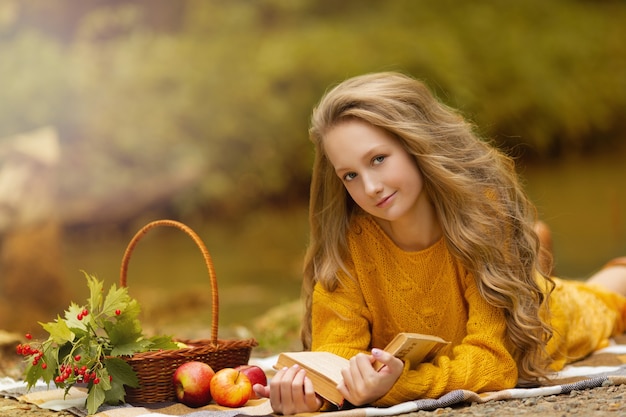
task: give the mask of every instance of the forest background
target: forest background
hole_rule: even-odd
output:
[[[311,109],[328,87],[356,74],[387,70],[403,71],[427,82],[436,95],[474,121],[483,136],[517,158],[521,173],[543,172],[542,184],[556,182],[547,168],[571,160],[567,173],[591,168],[582,163],[591,155],[604,155],[596,167],[623,165],[626,124],[626,3],[618,0],[437,1],[231,0],[0,0],[0,153],[26,133],[51,128],[59,143],[60,155],[54,171],[51,211],[42,218],[58,222],[61,265],[60,280],[42,285],[36,273],[18,279],[20,291],[44,308],[0,311],[0,326],[24,329],[25,323],[50,319],[83,289],[78,267],[103,274],[113,283],[123,245],[140,225],[159,217],[175,218],[201,230],[216,258],[224,262],[225,279],[240,283],[224,289],[223,298],[240,301],[226,311],[224,321],[248,324],[265,309],[298,297],[301,258],[306,242],[306,208],[312,156],[307,130]],[[184,256],[194,250],[178,242],[154,247],[136,263],[148,265],[142,297],[158,286],[169,292],[186,266],[199,261]],[[613,172],[600,181],[612,180],[607,210],[592,215],[606,219],[610,245],[603,246],[607,258],[626,251],[624,178]],[[6,285],[8,255],[4,257],[4,304],[17,301]],[[47,257],[36,239],[25,246],[40,260]],[[13,234],[20,224],[8,222],[1,234]],[[584,259],[586,241],[569,258]],[[160,301],[154,303],[179,310],[181,304]],[[588,263],[570,273],[588,273]],[[546,198],[538,185],[535,194]],[[165,271],[166,278],[151,278]],[[561,218],[547,216],[558,225]],[[561,234],[556,243],[569,240]],[[189,292],[198,292],[190,281]]]

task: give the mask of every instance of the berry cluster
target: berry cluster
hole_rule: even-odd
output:
[[[89,314],[89,311],[87,309],[84,309],[77,315],[77,319],[80,321]]]
[[[43,351],[30,345],[31,344],[25,343],[27,344],[18,344],[16,348],[16,352],[17,354],[25,357],[30,356],[32,357],[32,362],[33,366],[37,366],[41,360],[41,367],[46,370],[47,365],[42,359],[44,355]],[[28,334],[26,336],[27,339],[31,339],[33,337]]]
[[[58,384],[63,384],[70,378],[74,375],[76,381],[87,383],[92,382],[95,384],[99,384],[100,380],[94,371],[91,371],[84,365],[80,367],[77,365],[72,366],[70,365],[62,364],[59,369],[59,375],[54,378],[54,382]]]
[[[94,369],[90,369],[85,365],[78,364],[82,359],[81,355],[77,354],[69,358],[73,363],[66,363],[60,364],[58,371],[58,375],[54,377],[54,381],[58,386],[67,383],[71,384],[77,382],[99,384],[100,380],[95,371],[97,363]],[[38,366],[41,362],[41,368],[45,370],[47,367],[42,349],[35,347],[29,343],[17,344],[16,353],[21,356],[30,357],[33,366]],[[78,316],[79,320],[89,313],[86,309]],[[27,340],[32,340],[32,335],[28,332],[25,336]],[[109,375],[109,382],[113,377]]]

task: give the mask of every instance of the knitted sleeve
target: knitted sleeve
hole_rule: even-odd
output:
[[[506,347],[506,328],[503,312],[489,305],[478,292],[476,286],[470,285],[465,293],[469,308],[469,318],[467,322],[467,334],[461,343],[453,347],[452,352],[449,356],[440,356],[432,363],[420,364],[411,371],[410,364],[405,364],[404,372],[389,392],[374,403],[379,406],[388,406],[419,398],[437,398],[446,393],[456,389],[462,389],[478,392],[482,392],[512,388],[517,382],[518,376],[516,363]]]
[[[465,298],[469,308],[469,319],[466,324],[467,336],[449,351],[449,356],[439,356],[431,363],[421,364],[411,369],[411,364],[407,363],[402,374],[389,392],[372,405],[378,406],[390,406],[406,401],[422,398],[436,398],[455,389],[464,389],[480,392],[514,387],[517,381],[517,370],[515,362],[505,345],[506,328],[503,313],[489,305],[480,295],[475,285],[468,282]],[[371,336],[369,324],[371,320],[370,313],[366,307],[357,284],[347,277],[335,292],[327,292],[317,285],[313,298],[313,350],[325,350],[349,358],[360,352],[367,352],[370,347]]]
[[[342,283],[334,292],[325,291],[319,284],[315,286],[312,301],[312,350],[332,352],[348,359],[360,352],[367,352],[371,343],[370,325],[371,319],[369,311],[366,307],[357,283],[343,274]]]

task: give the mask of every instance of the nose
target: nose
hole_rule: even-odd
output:
[[[363,180],[364,190],[367,195],[372,196],[376,196],[382,192],[383,188],[382,182],[374,175],[364,175]]]

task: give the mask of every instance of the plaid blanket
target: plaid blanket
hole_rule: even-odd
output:
[[[564,394],[568,394],[574,390],[582,390],[612,385],[626,384],[626,337],[623,336],[612,345],[596,352],[584,359],[568,366],[552,376],[550,383],[532,388],[516,388],[478,394],[468,390],[456,390],[448,393],[437,399],[425,399],[407,402],[386,408],[366,407],[323,413],[324,417],[360,417],[391,416],[424,410],[428,411],[453,406],[475,403],[482,403],[495,400],[517,399]],[[199,417],[265,416],[273,413],[268,399],[249,400],[245,407],[234,409],[211,405],[197,409],[190,408],[178,403],[168,403],[144,405],[103,406],[95,417],[168,417],[172,416]],[[42,383],[27,393],[24,383],[5,378],[0,381],[0,392],[6,396],[10,396],[51,410],[66,410],[80,417],[87,415],[84,406],[86,394],[83,390],[72,388],[67,397],[63,398],[63,391]],[[259,366],[266,367],[276,361],[273,357],[255,361]]]

